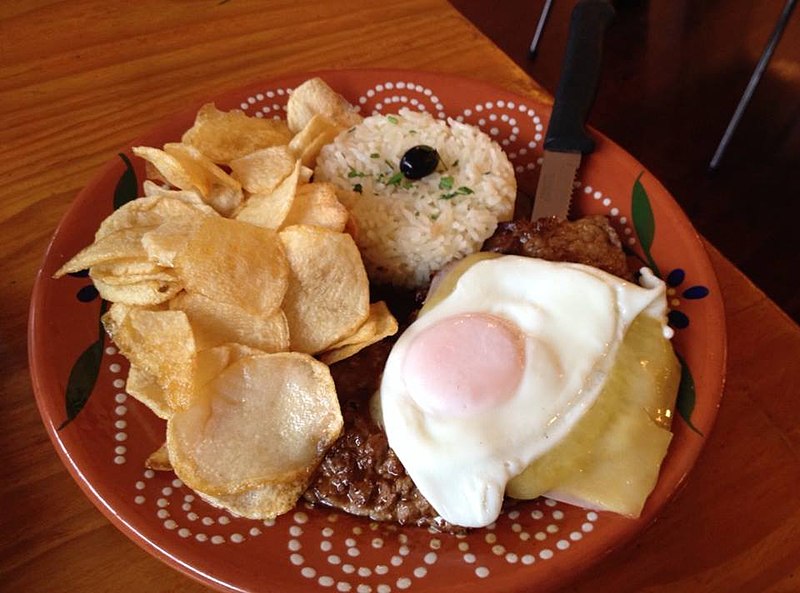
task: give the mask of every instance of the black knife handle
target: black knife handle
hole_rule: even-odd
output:
[[[572,11],[567,45],[560,78],[555,97],[554,105],[545,140],[544,149],[557,152],[580,152],[585,154],[594,151],[594,142],[587,134],[584,127],[590,108],[594,100],[601,67],[602,46],[605,29],[613,18],[615,11],[608,0],[580,0]]]

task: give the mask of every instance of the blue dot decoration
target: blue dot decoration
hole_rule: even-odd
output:
[[[709,290],[707,287],[700,285],[696,285],[691,287],[690,287],[683,291],[682,296],[687,299],[700,299],[704,298],[709,295]]]
[[[670,326],[676,329],[685,329],[689,324],[689,320],[688,316],[681,312],[676,310],[671,310],[668,314],[668,322]]]
[[[666,279],[666,284],[670,287],[675,287],[679,285],[684,281],[685,277],[685,271],[680,268],[676,268],[669,273]]]

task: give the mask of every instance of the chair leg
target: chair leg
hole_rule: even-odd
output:
[[[537,51],[539,42],[551,8],[553,0],[545,0],[545,3],[538,21],[534,35],[530,45],[528,55],[529,59],[534,59]]]
[[[767,67],[790,18],[792,12],[796,4],[796,0],[787,0],[782,12],[765,48],[762,53],[719,144],[709,164],[709,168],[712,172],[717,169],[746,108],[750,101]]]

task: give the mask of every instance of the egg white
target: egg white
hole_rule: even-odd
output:
[[[452,292],[430,309],[426,309],[398,340],[388,358],[380,389],[381,414],[389,442],[422,494],[445,520],[465,527],[482,527],[494,522],[500,511],[507,482],[564,438],[598,396],[625,331],[637,315],[645,310],[657,318],[666,316],[665,284],[646,272],[644,288],[591,267],[516,256],[503,256],[475,262],[460,276]],[[422,410],[409,390],[402,366],[410,345],[419,333],[442,319],[461,314],[488,314],[502,318],[516,327],[524,336],[524,371],[514,396],[472,415],[450,415]]]

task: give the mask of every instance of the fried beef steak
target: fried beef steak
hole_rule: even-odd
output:
[[[595,267],[630,281],[633,277],[617,233],[604,216],[596,215],[572,221],[555,219],[555,217],[544,218],[533,221],[523,219],[500,223],[495,232],[484,244],[483,251],[487,251],[538,258],[552,261],[580,263]]]

